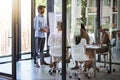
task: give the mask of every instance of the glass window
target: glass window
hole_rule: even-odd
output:
[[[94,38],[95,34],[93,33],[95,33],[94,29],[96,28],[96,21],[97,11],[96,0],[87,0],[87,4],[86,13],[86,27],[88,31],[89,36],[92,38],[93,38],[94,41],[95,39],[94,40],[95,36]]]
[[[46,18],[47,21],[47,0],[36,0],[36,15],[38,15],[38,11],[37,8],[39,5],[43,5],[46,6],[44,15]],[[45,34],[45,39],[46,37],[45,41],[44,50],[47,50],[47,34]]]
[[[11,56],[9,57],[2,57],[4,56],[12,55],[12,0],[0,0],[0,63],[8,61],[11,61],[12,59],[12,57]],[[12,74],[12,64],[10,63],[2,63],[4,64],[0,64],[0,74],[1,72],[7,74]],[[10,67],[5,67],[8,66]]]
[[[11,55],[12,45],[11,46],[12,42],[12,0],[0,0],[0,56],[2,56]]]
[[[103,6],[110,6],[110,1],[112,0],[103,0]]]
[[[111,12],[111,7],[110,6],[111,0],[103,0],[102,5],[101,3],[102,7],[101,17],[102,15],[101,20],[101,24],[103,28],[108,29],[110,28],[110,18],[111,14],[110,10]]]
[[[62,0],[54,0],[54,11],[57,13],[62,13]]]
[[[118,11],[118,7],[117,3],[118,5],[118,0],[113,0],[113,9],[112,7],[113,12],[117,12]]]
[[[21,0],[21,52],[23,53],[27,52],[31,52],[31,0]]]
[[[96,6],[95,3],[96,5],[96,0],[88,0],[88,2],[87,6],[90,7],[95,7]]]
[[[112,27],[113,28],[117,28],[117,14],[113,14],[112,17],[112,24],[113,22]]]

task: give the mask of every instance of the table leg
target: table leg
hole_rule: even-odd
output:
[[[96,77],[96,50],[94,50],[94,77]]]
[[[109,45],[109,62],[110,72],[111,74],[111,68],[112,70],[111,63],[111,53],[112,55],[111,51],[111,47]]]

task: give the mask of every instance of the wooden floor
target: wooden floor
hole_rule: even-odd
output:
[[[21,61],[17,62],[17,80],[61,80],[61,75],[58,73],[51,75],[50,75],[48,71],[49,71],[50,67],[49,69],[49,66],[42,65],[42,67],[40,64],[40,68],[35,68],[33,62],[33,60],[23,60],[25,61]],[[83,76],[82,74],[81,80],[120,80],[120,65],[112,65],[112,70],[113,68],[117,71],[110,73],[112,74],[108,74],[106,69],[100,66],[104,65],[102,63],[98,63],[97,61],[97,66],[99,67],[100,71],[101,72],[97,72],[96,77],[97,78],[92,77],[91,79],[87,79],[84,74]],[[7,63],[3,64],[0,64],[0,72],[1,72],[11,73],[11,63]],[[74,71],[70,69],[70,68],[74,66],[72,59],[70,64],[68,64],[67,71],[67,76],[66,80],[79,80],[75,77],[72,79],[69,78],[70,73],[74,72],[75,70]],[[0,80],[10,80],[10,79],[2,77],[3,76],[0,76]],[[120,56],[115,56],[117,55],[120,55],[119,51],[118,53],[113,53],[115,54],[117,54],[112,56],[117,57],[119,57],[118,60],[120,59]],[[48,62],[50,61],[50,58],[48,57],[44,59]],[[115,62],[115,59],[114,60]],[[107,65],[108,67],[108,64]]]

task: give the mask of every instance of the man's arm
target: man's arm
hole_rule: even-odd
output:
[[[42,28],[38,31],[43,32],[47,32],[49,31],[45,28]]]

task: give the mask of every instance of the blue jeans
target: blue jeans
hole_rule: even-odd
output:
[[[36,49],[34,56],[34,63],[36,63],[36,58],[38,57],[38,53],[40,53],[40,63],[42,64],[44,62],[43,49],[44,51],[45,38],[41,38],[37,37],[35,39],[35,51]]]

